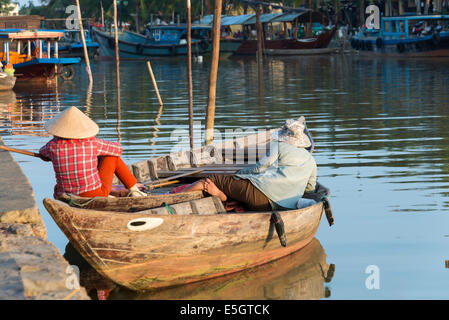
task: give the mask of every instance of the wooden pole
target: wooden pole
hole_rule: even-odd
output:
[[[194,145],[193,134],[193,93],[192,70],[192,63],[191,32],[191,1],[187,0],[187,49],[188,71],[188,86],[189,108],[189,132],[190,148],[193,152]],[[190,159],[190,160],[192,164],[192,159]],[[190,154],[193,155],[193,153]]]
[[[263,36],[262,23],[261,25],[260,16],[262,11],[262,7],[263,6],[259,5],[256,10],[256,22],[257,42],[257,55],[258,63],[261,63],[262,61],[263,45],[262,47]]]
[[[120,80],[120,72],[119,68],[120,64],[119,59],[119,44],[118,37],[117,8],[117,4],[115,0],[113,2],[114,18],[114,22],[115,44],[116,66],[116,73],[117,95],[117,130],[119,143],[121,140],[120,124],[121,120],[121,103]]]
[[[6,151],[18,153],[30,156],[36,157],[40,157],[41,156],[37,153],[36,153],[26,150],[11,148],[6,146],[0,145],[0,149]]]
[[[264,38],[262,26],[260,19],[260,16],[262,12],[262,7],[260,4],[256,9],[256,20],[257,42],[257,56],[258,78],[258,88],[259,104],[261,104],[263,95],[262,89],[263,83],[263,42]]]
[[[136,32],[139,33],[140,33],[139,27],[140,29],[139,22],[139,13],[140,5],[139,1],[136,1]]]
[[[213,140],[214,121],[215,113],[216,89],[216,84],[218,68],[220,45],[220,28],[221,22],[222,0],[215,0],[214,14],[212,35],[213,39],[212,46],[212,52],[210,73],[209,80],[209,85],[208,104],[206,112],[206,121],[205,144],[211,144]]]
[[[312,25],[312,0],[309,0],[309,7],[310,11],[309,16],[309,26],[308,35],[311,39],[313,33],[312,28],[313,28]]]
[[[85,40],[83,24],[82,25],[81,11],[80,7],[79,0],[76,0],[78,15],[78,20],[80,31],[82,41],[83,45],[85,59],[86,65],[86,70],[88,74],[89,80],[90,83],[94,82],[93,81],[88,52]]]
[[[102,1],[100,1],[101,9],[101,21],[102,27],[104,30],[104,9],[102,3]]]
[[[147,64],[150,75],[152,79],[152,80],[156,93],[160,106],[163,106],[163,103],[161,98],[159,92],[156,80],[153,73],[150,61],[147,61]]]
[[[116,1],[113,1],[114,13],[114,23],[115,43],[115,50],[116,62],[117,86],[117,90],[120,91],[120,80],[119,63],[120,65],[119,56],[119,47],[118,34],[117,15],[117,5]]]

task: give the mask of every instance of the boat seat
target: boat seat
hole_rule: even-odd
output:
[[[220,214],[227,213],[221,201],[218,197],[213,196],[209,196],[204,198],[170,205],[165,205],[158,208],[135,212],[137,214],[148,213],[150,214],[167,215],[171,214],[176,215],[187,215],[196,214],[201,215]]]

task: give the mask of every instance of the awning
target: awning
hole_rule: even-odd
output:
[[[260,17],[260,22],[263,23],[267,23],[272,21],[273,19],[281,16],[285,14],[281,13],[269,13],[267,14],[261,14]],[[255,15],[243,24],[247,25],[254,24],[256,23],[256,17]]]
[[[290,22],[295,20],[296,18],[305,13],[309,11],[303,11],[305,12],[297,13],[288,13],[278,17],[276,17],[269,22]]]
[[[254,14],[245,14],[247,15],[231,16],[223,16],[221,19],[221,26],[240,25],[244,24],[245,22],[254,16],[256,15]]]

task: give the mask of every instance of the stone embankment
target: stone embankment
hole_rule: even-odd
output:
[[[77,288],[73,280],[73,274],[68,263],[61,255],[58,249],[47,240],[46,229],[40,213],[37,206],[33,190],[27,178],[18,164],[9,152],[0,151],[0,175],[1,179],[0,188],[0,300],[11,299],[89,299],[84,288]],[[1,137],[0,144],[4,144]]]

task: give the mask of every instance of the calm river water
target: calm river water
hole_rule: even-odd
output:
[[[210,290],[188,287],[155,295],[136,295],[118,292],[115,297],[148,298],[215,298],[300,299],[304,298],[355,299],[449,299],[449,269],[445,268],[445,261],[449,259],[449,110],[448,106],[449,60],[376,60],[353,56],[328,56],[273,59],[265,60],[263,92],[259,95],[256,64],[253,59],[224,59],[220,60],[217,96],[216,127],[221,133],[226,129],[272,128],[280,126],[287,119],[304,115],[316,142],[315,156],[319,170],[319,181],[331,189],[335,225],[330,228],[324,219],[312,248],[294,255],[284,262],[273,265],[209,285]],[[94,62],[94,86],[90,92],[83,66],[76,66],[77,76],[71,81],[58,83],[57,88],[37,85],[21,87],[0,95],[0,131],[6,144],[13,147],[36,150],[50,139],[43,131],[42,122],[67,106],[78,106],[97,122],[101,128],[99,137],[114,141],[120,140],[124,147],[124,160],[130,163],[169,152],[176,141],[170,136],[174,129],[188,129],[188,102],[185,60],[181,59],[168,60],[160,59],[151,62],[165,106],[161,111],[144,62],[121,62],[121,105],[118,113],[115,65],[109,62]],[[42,205],[43,198],[52,196],[54,177],[52,166],[37,159],[14,154],[31,182],[48,230],[48,237],[63,253],[67,240]],[[195,121],[204,121],[207,96],[209,61],[207,57],[202,64],[193,63]],[[322,272],[323,264],[335,264],[335,272],[332,278]]]

